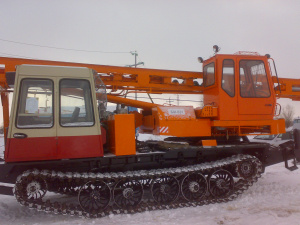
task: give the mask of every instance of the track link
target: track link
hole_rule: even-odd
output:
[[[106,216],[110,214],[130,214],[140,212],[165,209],[173,209],[185,207],[195,207],[210,204],[227,202],[235,199],[252,185],[261,175],[263,171],[261,162],[256,157],[248,155],[236,155],[224,159],[213,162],[194,165],[184,167],[134,171],[111,173],[91,173],[61,172],[44,170],[40,171],[35,169],[26,171],[18,177],[13,191],[16,198],[19,203],[32,209],[58,214],[97,218]],[[159,204],[151,198],[144,199],[137,205],[133,207],[126,207],[126,209],[119,208],[114,202],[113,198],[110,199],[110,203],[104,210],[88,212],[82,209],[79,204],[60,202],[56,201],[52,202],[49,200],[43,201],[44,189],[49,187],[46,185],[54,183],[60,193],[77,194],[81,187],[88,182],[103,182],[110,187],[123,180],[137,180],[144,184],[145,188],[150,183],[157,178],[163,176],[171,176],[179,179],[191,173],[200,173],[204,175],[208,178],[208,176],[219,170],[233,171],[236,175],[234,185],[231,192],[221,197],[216,197],[207,192],[203,198],[197,201],[188,201],[183,198],[181,194],[175,201],[167,204]],[[247,169],[246,165],[252,165],[251,169]],[[251,170],[251,176],[248,174]],[[244,166],[241,170],[241,165]]]

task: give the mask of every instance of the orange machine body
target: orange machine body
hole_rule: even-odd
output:
[[[13,71],[16,65],[25,64],[69,66],[80,67],[88,67],[97,71],[95,76],[100,77],[107,89],[112,89],[111,93],[107,98],[110,102],[119,103],[144,109],[144,114],[135,113],[135,127],[139,125],[144,132],[160,135],[169,135],[183,137],[230,135],[267,134],[284,133],[284,120],[274,120],[276,101],[276,96],[289,97],[298,101],[300,94],[299,90],[300,85],[298,80],[281,79],[277,80],[271,76],[267,56],[238,54],[234,55],[218,54],[203,62],[203,72],[194,72],[130,68],[77,63],[9,58],[0,57],[1,64],[5,66],[5,70],[1,70],[0,82],[3,90],[1,94],[4,111],[4,126],[8,128],[8,104],[5,91],[8,87],[3,72]],[[113,95],[116,90],[136,91],[147,93],[203,94],[204,107],[196,108],[188,107],[160,106],[156,104],[143,102],[124,98],[126,91]],[[179,114],[180,115],[170,115],[169,110]],[[275,82],[279,83],[275,91],[273,87]],[[179,78],[184,82],[172,82]],[[199,85],[201,78],[204,82]],[[94,82],[97,86],[97,78]],[[278,91],[281,87],[282,92]]]

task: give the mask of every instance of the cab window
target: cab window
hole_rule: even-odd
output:
[[[209,64],[205,66],[204,65],[203,74],[203,79],[204,87],[206,87],[211,86],[215,84],[215,72],[214,63],[211,63]]]
[[[29,78],[21,80],[21,90],[20,90],[18,106],[16,121],[16,127],[21,129],[30,128],[51,128],[53,125],[53,84],[52,80],[44,79],[30,79]]]
[[[266,72],[265,67],[263,61],[257,60],[241,60],[240,63],[240,93],[241,97],[254,98],[265,98],[270,97],[270,90],[269,86]]]
[[[222,88],[229,96],[234,97],[235,95],[235,82],[234,65],[234,61],[230,59],[226,59],[223,61],[222,78]]]
[[[92,101],[90,84],[88,80],[74,79],[64,79],[60,81],[60,125],[63,127],[85,127],[94,125],[94,117]]]

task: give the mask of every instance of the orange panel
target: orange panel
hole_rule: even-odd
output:
[[[202,140],[202,145],[205,146],[217,146],[217,141],[215,140]]]
[[[211,136],[211,123],[210,119],[196,119],[195,112],[193,107],[185,106],[157,106],[157,108],[153,108],[152,112],[155,117],[155,128],[153,133],[157,135],[168,135],[180,137],[188,137],[207,136]]]
[[[144,116],[143,118],[143,122],[142,129],[149,130],[151,131],[154,130],[154,116],[152,115],[148,115],[150,116]]]
[[[134,115],[132,114],[118,114],[110,117],[108,122],[109,128],[109,140],[110,148],[111,152],[117,156],[126,155],[132,155],[136,154],[135,132],[135,124]]]
[[[200,119],[196,120],[182,121],[168,120],[164,121],[160,121],[156,124],[156,128],[153,133],[157,135],[168,135],[180,137],[192,137],[207,136],[211,136],[211,121],[208,119]]]
[[[217,117],[218,115],[217,107],[209,106],[204,106],[201,112],[200,118],[201,117]]]
[[[271,128],[271,132],[272,134],[276,134],[285,133],[286,132],[285,127],[285,120],[283,119],[279,119],[277,120],[273,120],[273,122]]]
[[[237,129],[240,131],[243,129],[248,131],[246,133],[242,132],[239,132],[239,135],[248,135],[254,133],[258,134],[262,131],[256,132],[261,129],[266,131],[262,133],[274,134],[285,133],[285,123],[284,119],[279,119],[277,120],[262,120],[242,121],[220,121],[216,120],[211,122],[213,128],[214,127],[219,127]],[[266,130],[266,127],[270,127],[268,128]]]
[[[135,128],[137,128],[143,125],[143,115],[140,113],[136,111],[133,111],[129,113],[132,114],[135,116]]]
[[[201,116],[202,108],[198,107],[196,109],[195,107],[195,112],[196,118],[200,118]]]
[[[217,117],[218,115],[218,107],[208,106],[204,106],[203,108],[197,107],[195,110],[196,118],[204,118]]]

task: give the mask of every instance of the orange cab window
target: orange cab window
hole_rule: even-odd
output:
[[[229,96],[234,97],[235,95],[235,82],[234,65],[234,61],[230,59],[226,59],[223,61],[222,78],[222,88]]]
[[[215,72],[214,63],[211,63],[209,64],[205,66],[204,65],[203,73],[204,71],[203,75],[203,79],[204,87],[206,87],[211,86],[215,84]]]

